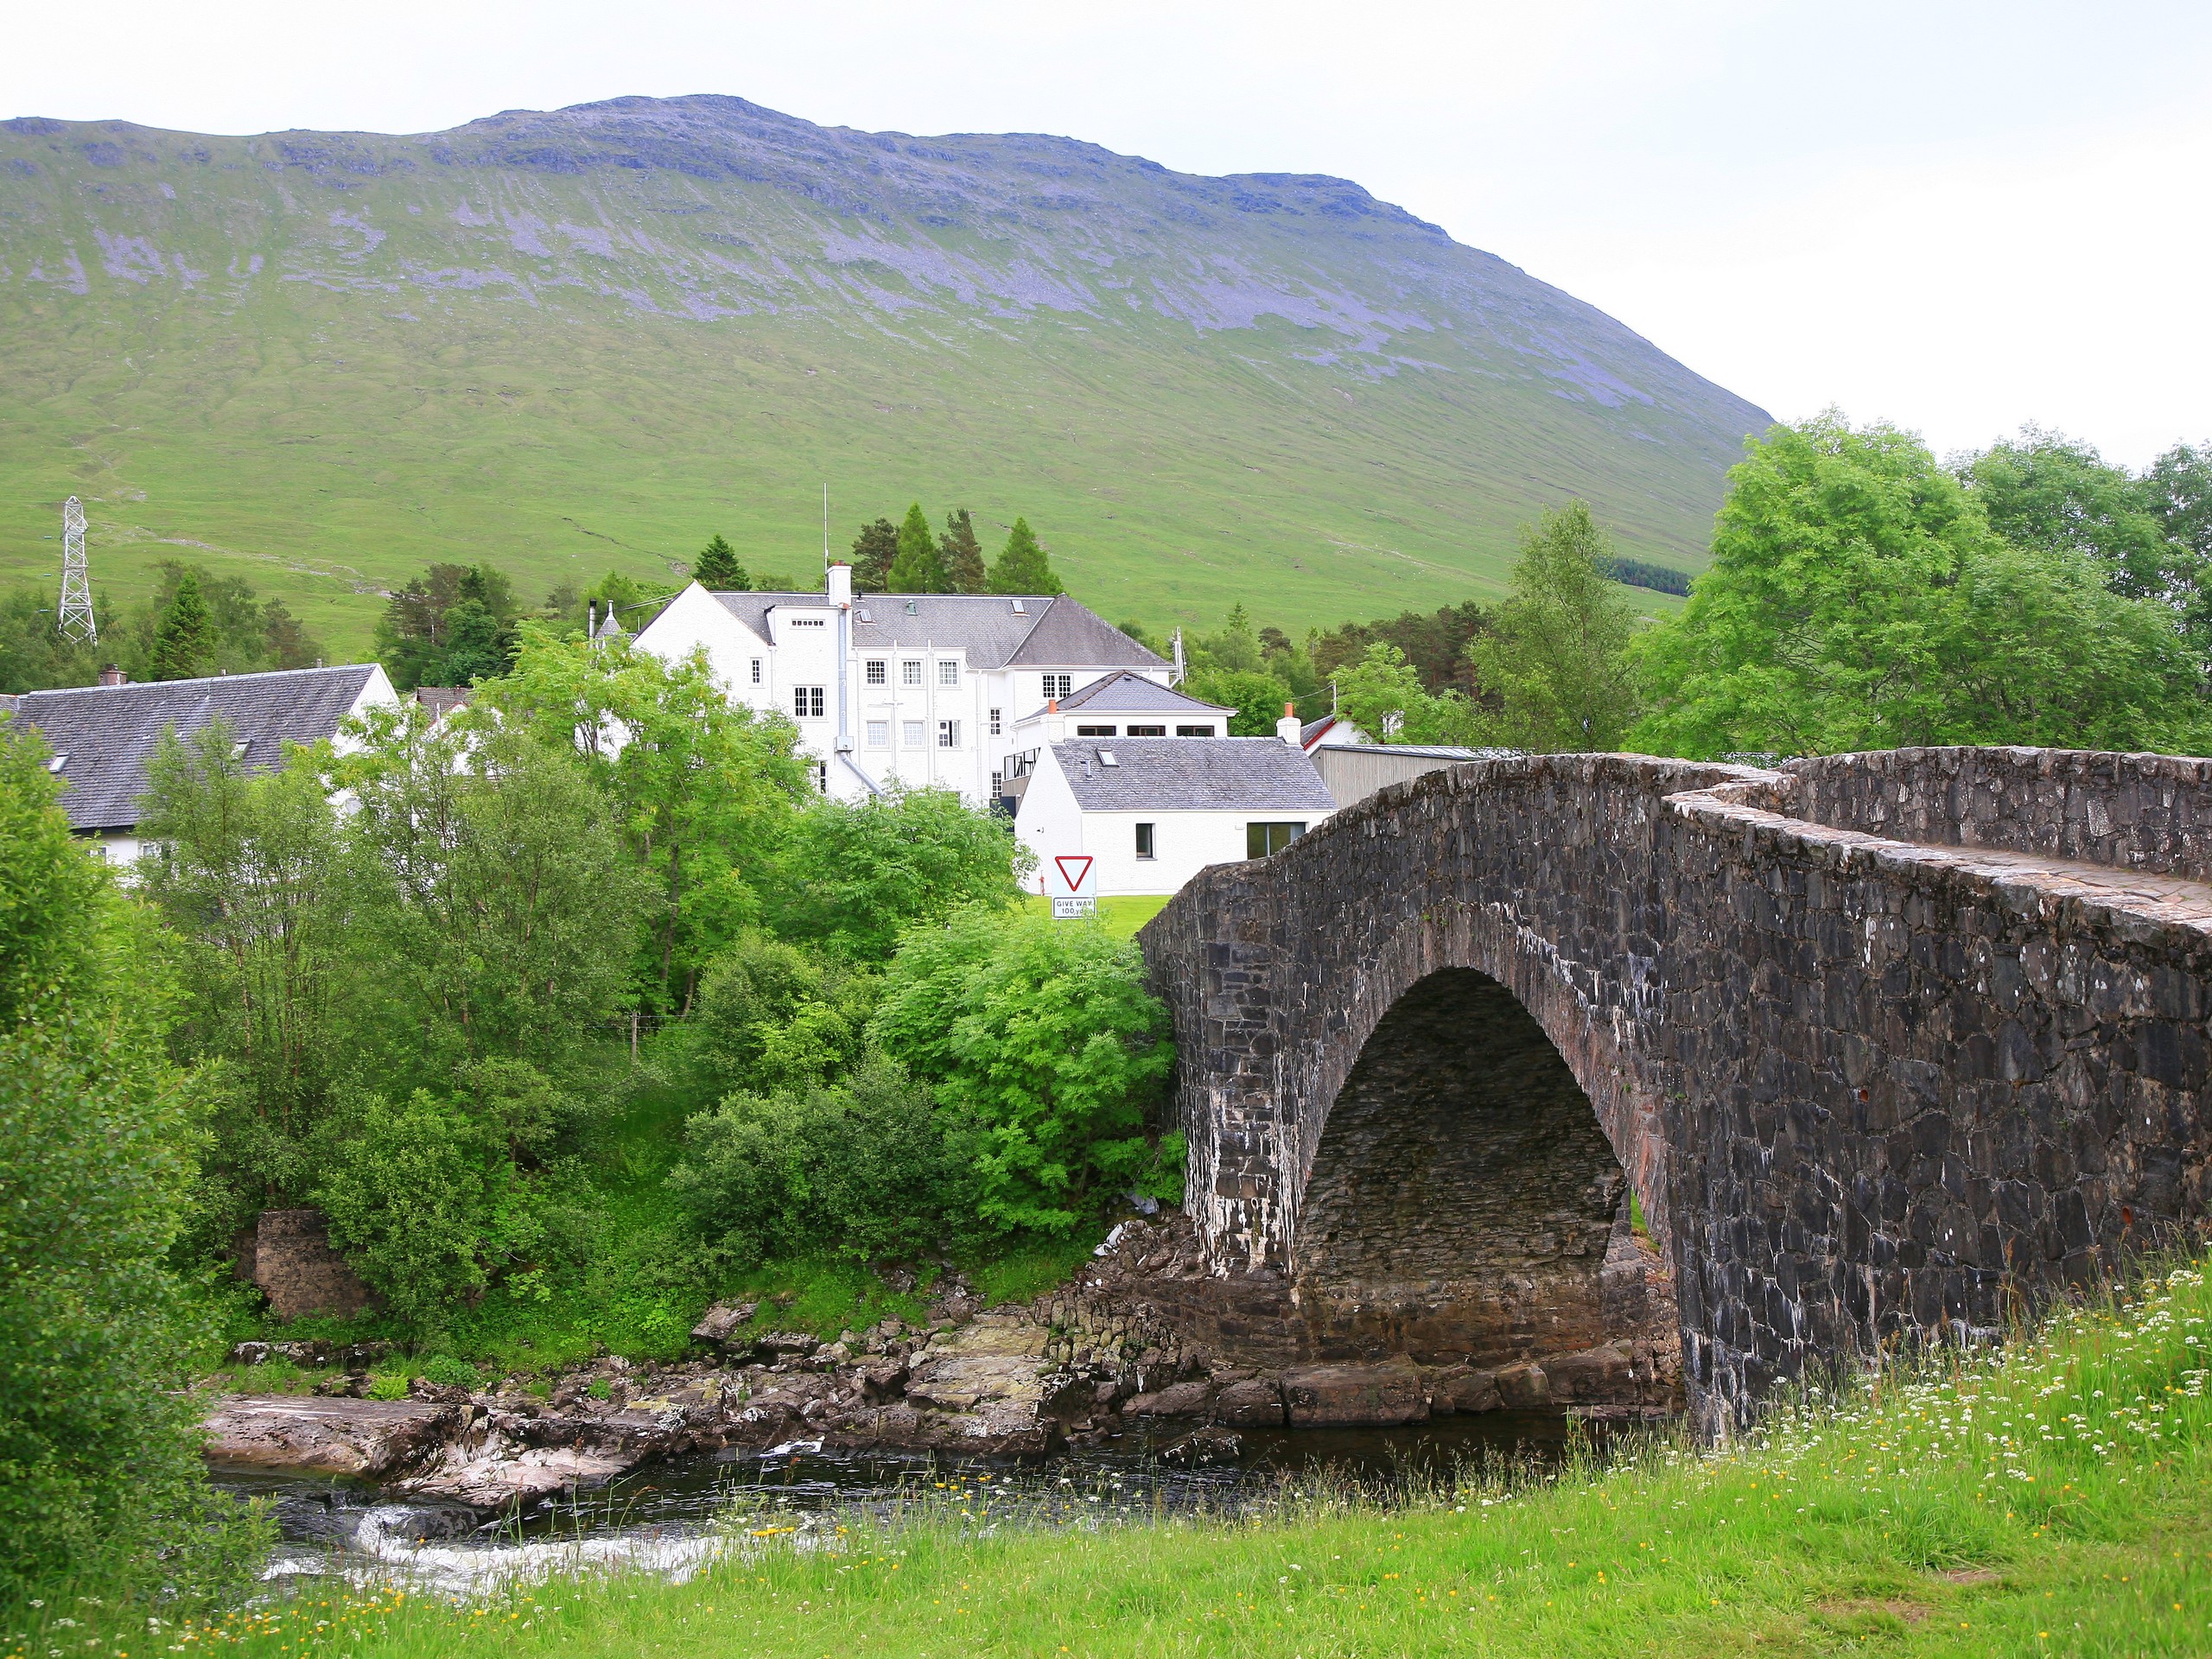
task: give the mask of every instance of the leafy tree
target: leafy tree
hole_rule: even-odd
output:
[[[1262,669],[1262,647],[1242,602],[1233,606],[1223,631],[1192,641],[1192,655],[1199,664],[1228,673],[1257,673]]]
[[[1182,1137],[1147,1138],[1145,1124],[1173,1066],[1165,1007],[1145,989],[1142,961],[1134,944],[1110,939],[1102,930],[978,909],[908,934],[887,975],[884,1001],[869,1025],[869,1037],[935,1087],[941,1107],[976,1126],[976,1215],[994,1231],[1065,1234],[1109,1196],[1132,1187],[1179,1199]]]
[[[174,930],[172,952],[183,995],[175,1037],[181,1052],[213,1063],[213,1146],[198,1206],[203,1236],[222,1238],[266,1204],[300,1200],[308,1180],[308,1146],[346,1045],[340,1010],[346,973],[351,884],[336,821],[312,753],[297,750],[277,772],[255,776],[233,753],[231,728],[217,719],[186,741],[167,734],[147,765],[149,787],[141,825],[149,847],[138,867],[141,892]]]
[[[899,530],[886,518],[879,518],[873,524],[863,525],[854,542],[852,550],[853,579],[856,591],[883,592],[888,588],[890,570],[898,555]]]
[[[892,786],[878,797],[850,804],[819,798],[797,820],[786,847],[772,918],[786,938],[813,940],[857,961],[880,961],[890,956],[902,930],[917,922],[938,922],[965,905],[1005,907],[1019,897],[1021,878],[1034,868],[1034,855],[1014,842],[1001,819],[969,807],[951,790]]]
[[[714,960],[703,975],[695,1013],[685,1028],[697,1090],[711,1100],[734,1090],[771,1092],[822,1083],[843,1072],[859,1058],[866,1020],[874,1007],[878,987],[874,976],[837,958],[749,931]]]
[[[929,1092],[895,1062],[876,1054],[841,1081],[795,1086],[775,1093],[736,1092],[687,1124],[685,1154],[669,1176],[669,1190],[716,1256],[731,1266],[749,1267],[765,1260],[823,1250],[866,1261],[916,1256],[942,1242],[947,1229],[973,1219],[973,1141],[939,1117]]]
[[[716,533],[702,550],[691,571],[691,578],[711,591],[738,591],[747,589],[749,582],[733,547],[720,533]]]
[[[898,551],[887,575],[888,590],[898,593],[933,594],[951,591],[950,579],[938,544],[931,533],[925,516],[918,503],[911,505],[898,531]]]
[[[1339,715],[1376,741],[1386,743],[1465,744],[1476,740],[1478,720],[1472,706],[1457,693],[1431,694],[1399,647],[1379,642],[1370,645],[1363,661],[1338,671],[1335,680]]]
[[[2158,519],[2166,538],[2187,547],[2201,559],[2212,560],[2212,441],[2202,445],[2177,444],[2159,456],[2139,481],[2147,507]]]
[[[2015,440],[2002,442],[1966,461],[1961,475],[1995,533],[2017,547],[2078,556],[2104,566],[2113,589],[2133,598],[2170,597],[2189,583],[2196,558],[2185,545],[2171,541],[2144,486],[2123,468],[2105,464],[2094,448],[2031,425]]]
[[[1018,517],[1003,549],[988,572],[988,588],[993,594],[1054,595],[1065,590],[1039,542],[1024,518]]]
[[[1471,696],[1475,691],[1468,646],[1490,626],[1491,607],[1476,601],[1468,601],[1427,614],[1406,611],[1395,619],[1363,624],[1351,622],[1315,638],[1310,649],[1316,676],[1325,681],[1344,665],[1362,662],[1371,645],[1381,643],[1396,646],[1417,671],[1423,688],[1434,696],[1454,690]]]
[[[1234,671],[1207,668],[1190,675],[1180,689],[1188,694],[1233,710],[1228,727],[1230,735],[1274,737],[1286,703],[1293,698],[1289,688],[1269,673],[1255,670]]]
[[[399,690],[410,690],[421,685],[466,684],[504,670],[513,639],[511,630],[520,611],[505,575],[486,565],[464,566],[437,563],[390,596],[376,636],[378,654]]]
[[[939,558],[949,584],[949,591],[964,594],[979,594],[986,591],[987,579],[983,556],[967,508],[947,514],[947,526],[939,541]]]
[[[661,594],[659,590],[620,573],[610,571],[587,590],[586,598],[602,623],[607,612],[613,609],[623,631],[634,635],[649,619],[647,612]],[[520,643],[518,634],[515,643],[518,651]]]
[[[181,575],[172,595],[160,614],[148,659],[148,677],[159,682],[200,677],[210,672],[213,664],[213,624],[201,593],[196,571],[188,569]]]
[[[645,880],[625,850],[607,803],[571,758],[522,730],[450,722],[432,731],[417,708],[373,710],[359,728],[360,749],[333,761],[329,779],[359,803],[346,824],[355,915],[352,928],[363,976],[353,995],[383,1003],[357,1025],[363,1052],[375,1052],[378,1077],[442,1093],[463,1065],[492,1058],[524,1059],[556,1074],[575,1052],[578,1034],[610,1020],[623,998],[645,895]]]
[[[1855,430],[1832,412],[1749,443],[1717,522],[1713,565],[1699,581],[1680,620],[1642,635],[1637,645],[1651,708],[1631,740],[1652,751],[1702,757],[1739,750],[1817,753],[1924,744],[2010,742],[2139,749],[2194,743],[2203,720],[2196,668],[2167,607],[2111,592],[2102,568],[2073,550],[2011,548],[1990,530],[1978,500],[1911,435],[1884,424]]]
[[[1538,751],[1603,751],[1616,748],[1634,719],[1636,684],[1627,651],[1637,622],[1610,575],[1614,560],[1611,539],[1594,521],[1586,503],[1575,501],[1522,530],[1521,555],[1511,575],[1509,598],[1497,609],[1490,630],[1470,645],[1478,682],[1503,702],[1499,733],[1510,746]]]
[[[150,604],[115,631],[109,650],[138,679],[156,678],[153,662],[163,620],[177,602],[180,590],[188,575],[192,579],[207,617],[204,673],[242,673],[309,666],[323,658],[325,648],[278,599],[261,600],[251,585],[238,577],[215,575],[201,566],[166,559],[160,563],[161,580]]]
[[[67,1586],[127,1604],[166,1599],[168,1611],[246,1592],[268,1532],[208,1488],[200,1455],[200,1403],[188,1388],[192,1326],[181,1287],[167,1263],[189,1184],[195,1130],[188,1087],[163,1057],[161,1032],[169,998],[160,962],[107,873],[70,834],[42,742],[0,721],[0,1605],[12,1608]]]
[[[55,595],[42,588],[22,585],[0,594],[0,694],[16,694],[35,690],[94,683],[103,658],[98,647],[63,638],[57,627]]]
[[[605,802],[633,866],[650,892],[632,978],[636,993],[649,1005],[670,1013],[689,1008],[702,966],[760,916],[761,882],[801,799],[813,799],[792,722],[779,714],[760,714],[729,699],[716,684],[702,652],[675,664],[626,646],[594,651],[578,640],[556,641],[529,624],[512,673],[482,687],[476,710],[462,724],[474,729],[487,722],[526,731],[550,750],[572,755]]]

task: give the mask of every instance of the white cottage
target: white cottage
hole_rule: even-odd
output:
[[[1041,867],[1066,854],[1093,857],[1098,896],[1173,893],[1207,865],[1269,855],[1334,813],[1335,802],[1300,747],[1278,739],[1222,737],[1210,741],[1172,737],[1081,737],[1051,742],[1036,751],[1023,777],[1015,832],[1037,853]]]
[[[637,635],[635,645],[672,662],[702,646],[714,672],[736,702],[792,715],[800,728],[802,751],[814,760],[817,786],[837,798],[858,798],[893,783],[950,787],[978,806],[1001,798],[1017,750],[1016,716],[1117,672],[1166,688],[1171,665],[1066,595],[856,594],[852,591],[849,566],[832,563],[822,593],[712,592],[693,582]]]

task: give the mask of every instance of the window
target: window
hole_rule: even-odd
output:
[[[793,714],[799,718],[820,718],[825,715],[825,687],[817,686],[794,686],[793,690]]]
[[[1306,829],[1305,823],[1263,823],[1253,822],[1247,824],[1247,857],[1255,859],[1269,856],[1284,849]]]
[[[879,749],[888,748],[890,745],[890,722],[887,720],[871,720],[866,722],[867,742],[869,748]]]
[[[1071,694],[1072,682],[1071,674],[1048,674],[1043,676],[1043,695],[1046,699],[1065,698]]]
[[[887,664],[880,659],[868,660],[865,665],[865,683],[869,685],[884,685],[887,683]]]
[[[1180,737],[1210,737],[1215,734],[1215,729],[1211,725],[1182,724],[1177,727],[1176,734]]]
[[[957,687],[960,682],[960,663],[956,660],[939,660],[938,666],[939,685],[944,687]]]
[[[828,763],[824,761],[816,761],[811,769],[814,785],[819,793],[828,794]]]
[[[1116,728],[1112,725],[1079,725],[1076,728],[1076,735],[1082,737],[1110,737],[1116,734]]]
[[[1154,823],[1140,823],[1135,825],[1135,856],[1140,860],[1153,860],[1155,856]]]
[[[902,747],[912,749],[918,749],[925,746],[925,727],[924,721],[918,720],[909,720],[902,722],[901,739]]]
[[[1125,734],[1130,737],[1163,737],[1166,735],[1166,725],[1147,725],[1132,724],[1128,727]]]
[[[998,736],[1002,734],[1002,717],[1001,709],[994,707],[988,710],[988,731],[990,735]]]
[[[901,663],[901,682],[904,685],[918,687],[923,683],[922,664],[918,660],[907,660]]]
[[[757,685],[763,683],[764,678],[764,659],[755,658],[751,660],[751,683]]]
[[[826,626],[826,619],[817,617],[793,617],[789,620],[789,626],[795,628],[821,628]]]
[[[951,749],[960,747],[960,722],[957,720],[941,720],[938,721],[937,738],[938,747]]]
[[[990,794],[995,798],[1003,795],[1005,785],[1003,771],[993,770],[990,778]]]

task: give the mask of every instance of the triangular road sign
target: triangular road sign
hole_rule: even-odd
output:
[[[1091,855],[1055,855],[1054,861],[1071,896],[1081,896],[1084,881],[1088,879],[1094,860]]]

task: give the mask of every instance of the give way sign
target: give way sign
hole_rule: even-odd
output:
[[[1071,854],[1053,855],[1046,860],[1044,871],[1047,893],[1054,898],[1091,899],[1096,897],[1096,859],[1089,855]]]

